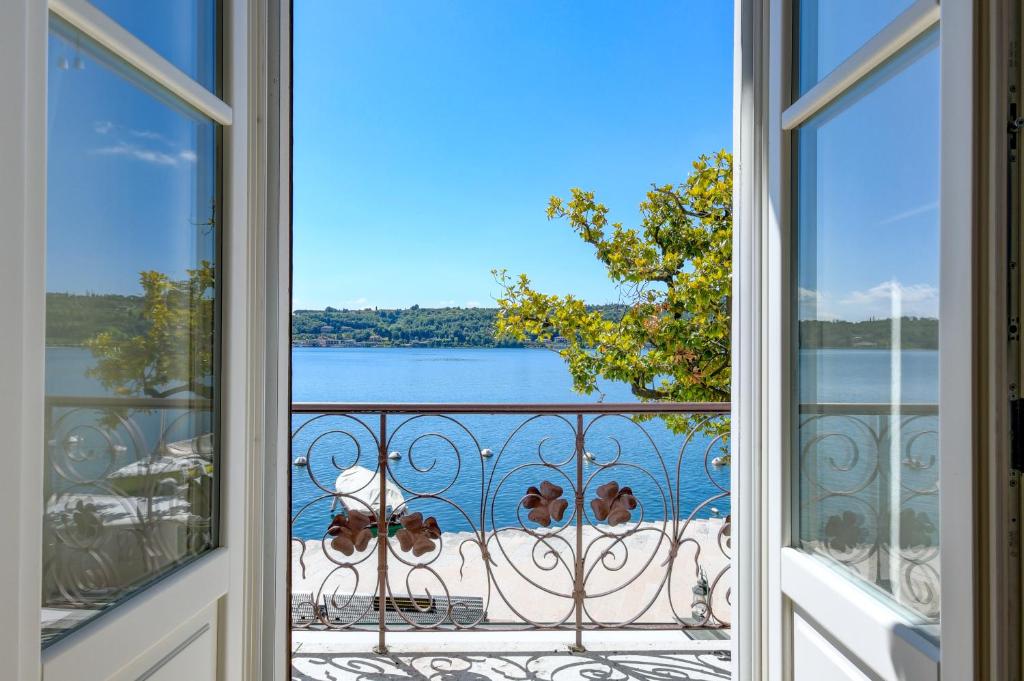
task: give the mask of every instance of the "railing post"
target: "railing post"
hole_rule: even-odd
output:
[[[576,466],[575,501],[576,535],[574,582],[573,594],[575,609],[575,643],[569,648],[573,652],[581,652],[585,651],[582,641],[582,626],[584,591],[583,547],[583,474],[584,440],[583,413],[577,413],[575,445],[575,462]]]
[[[386,493],[387,481],[387,428],[386,413],[381,411],[380,420],[378,461],[379,483],[379,503],[377,513],[378,567],[378,644],[373,651],[380,656],[388,653],[385,638],[387,585],[387,542],[389,529],[386,514],[387,497]]]

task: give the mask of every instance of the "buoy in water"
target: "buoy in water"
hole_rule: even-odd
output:
[[[391,451],[388,455],[388,459],[393,460],[397,460],[401,459],[401,454],[397,451]]]
[[[304,455],[294,458],[293,465],[298,466],[307,466],[307,459]]]
[[[489,448],[484,448],[480,450],[480,454],[482,458],[489,458],[493,456],[493,451]]]

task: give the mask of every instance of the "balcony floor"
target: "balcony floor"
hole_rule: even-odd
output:
[[[729,640],[692,641],[670,632],[590,632],[586,652],[573,654],[566,649],[568,641],[564,634],[551,632],[462,634],[446,641],[434,635],[391,635],[390,652],[384,656],[369,652],[376,637],[353,633],[336,633],[311,637],[308,633],[296,642],[292,662],[292,681],[399,681],[405,679],[439,681],[473,680],[538,681],[568,681],[576,679],[605,679],[609,681],[650,681],[671,679],[675,681],[718,681],[730,678],[731,664],[728,654]]]

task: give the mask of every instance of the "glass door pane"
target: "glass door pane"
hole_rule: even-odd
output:
[[[798,339],[794,473],[798,499],[798,546],[823,559],[907,613],[914,621],[933,622],[939,617],[938,457],[939,163],[939,63],[937,31],[926,34],[795,132],[795,314]]]
[[[46,435],[44,486],[42,622],[44,646],[216,544],[217,472],[217,293],[219,233],[218,218],[217,125],[185,107],[61,21],[51,17],[48,82],[47,222]]]
[[[830,73],[902,12],[912,5],[915,0],[860,0],[856,2],[844,2],[833,0],[798,0],[795,4],[795,28],[798,38],[795,44],[795,72],[796,96],[802,95]]]
[[[219,93],[219,67],[218,52],[220,21],[218,0],[116,0],[90,0],[91,3],[187,75],[215,93]]]

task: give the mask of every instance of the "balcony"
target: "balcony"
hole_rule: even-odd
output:
[[[690,640],[697,655],[721,656],[728,647],[731,548],[727,433],[729,404],[431,404],[427,405],[293,404],[291,553],[292,645],[295,673],[315,673],[355,659],[386,672],[398,659],[365,655],[370,646],[381,656],[396,639],[403,651],[420,647],[435,666],[449,659],[454,669],[472,661],[459,653],[473,646],[520,652],[532,661],[507,662],[554,670],[574,662],[558,659],[540,661],[524,651],[564,644],[563,651],[578,653],[609,645],[620,651],[648,647],[652,640],[671,648]]]
[[[727,443],[729,404],[293,404],[291,545],[291,645],[294,678],[409,677],[470,672],[487,676],[527,669],[539,679],[602,673],[645,679],[645,669],[674,669],[679,678],[722,678],[727,671],[732,597],[731,468]],[[51,636],[137,588],[142,571],[178,566],[212,544],[209,514],[211,455],[207,405],[179,399],[55,398],[48,399],[50,443],[47,564],[64,566],[44,580]],[[801,537],[803,549],[823,556],[890,594],[924,623],[935,617],[939,594],[937,547],[927,532],[938,498],[933,444],[938,422],[935,405],[842,404],[801,405],[799,425],[801,512],[805,525],[823,529],[819,536]],[[900,499],[884,493],[894,476],[900,477]]]

